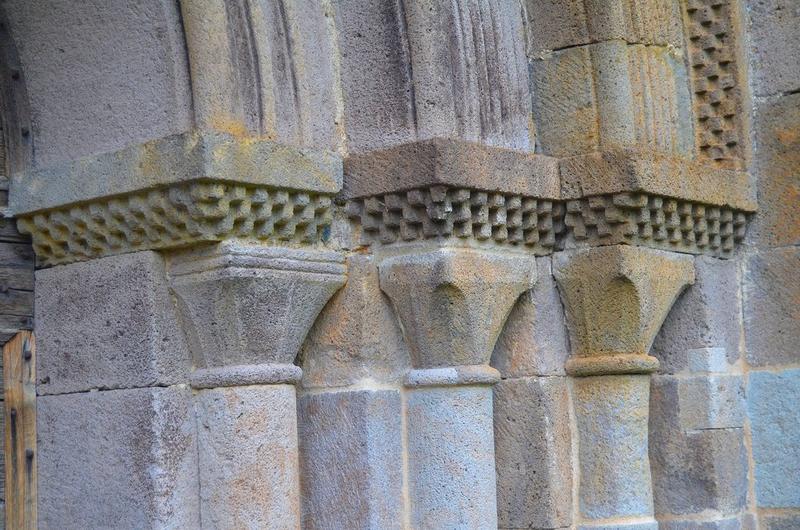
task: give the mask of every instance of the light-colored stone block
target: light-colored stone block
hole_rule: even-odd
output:
[[[139,252],[41,270],[36,273],[36,321],[38,394],[50,394],[83,391],[95,388],[124,388],[171,384],[185,381],[189,367],[189,354],[178,325],[176,313],[170,295],[162,258],[154,252]]]
[[[197,451],[194,416],[189,388],[181,387],[100,391],[53,396],[41,396],[37,399],[38,477],[38,522],[41,529],[81,528],[85,529],[200,528]]]
[[[299,486],[299,471],[295,387],[291,385],[261,385],[200,390],[195,396],[194,400],[197,417],[200,501],[203,526],[211,528],[258,528],[295,529],[300,526]]]
[[[693,431],[709,429],[721,429],[742,428],[744,424],[745,409],[744,396],[744,387],[742,377],[733,375],[716,375],[712,376],[698,376],[679,380],[678,386],[679,400],[678,404],[680,424],[685,431]]]
[[[403,485],[402,411],[399,391],[375,390],[333,392],[307,395],[299,397],[298,415],[300,446],[300,468],[303,479],[301,492],[304,529],[356,528],[387,529],[402,527],[404,506]]]
[[[497,487],[498,528],[560,528],[572,524],[572,452],[567,384],[566,377],[528,377],[500,381],[494,387],[494,421]]]

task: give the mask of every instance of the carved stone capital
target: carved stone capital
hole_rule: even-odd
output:
[[[575,376],[653,372],[658,366],[658,361],[647,353],[667,314],[683,288],[694,282],[694,265],[692,257],[625,245],[617,245],[561,253],[554,256],[554,272],[564,301],[573,354],[567,365],[567,372]]]
[[[283,382],[295,382],[299,377],[299,369],[292,364],[309,329],[326,302],[345,282],[343,258],[334,252],[243,245],[237,242],[226,242],[172,257],[170,265],[171,286],[176,296],[196,369],[193,381],[200,387]]]
[[[496,340],[514,303],[523,292],[531,288],[535,280],[535,260],[529,255],[505,252],[459,248],[439,248],[385,257],[379,265],[381,288],[391,299],[401,322],[410,348],[413,367],[420,369],[488,364]]]

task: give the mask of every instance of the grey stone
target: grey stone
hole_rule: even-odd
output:
[[[380,291],[378,270],[373,257],[360,254],[352,254],[347,259],[348,280],[345,286],[333,296],[313,325],[300,351],[303,369],[303,386],[307,388],[334,386],[343,386],[365,379],[375,380],[381,382],[399,382],[406,368],[410,365],[408,350],[403,340],[402,332],[387,297]]]
[[[797,169],[800,165],[800,135],[796,134],[800,126],[800,94],[795,94],[755,100],[753,114],[753,137],[754,148],[752,168],[758,190],[760,208],[748,228],[747,241],[752,246],[779,246],[796,245],[800,243],[800,212],[797,206],[800,177]],[[781,64],[787,59],[782,55]]]
[[[800,400],[800,370],[793,369],[780,372],[750,372],[748,388],[748,407],[751,429],[753,459],[755,463],[755,489],[757,506],[768,508],[800,508],[800,409],[797,405]]]
[[[800,7],[792,0],[747,0],[744,5],[748,26],[748,55],[751,65],[751,76],[750,80],[755,96],[763,96],[800,89],[800,55],[791,52],[800,49],[800,37],[796,30],[800,22]]]
[[[564,367],[569,351],[564,311],[552,273],[551,258],[549,256],[536,258],[538,277],[533,289],[523,294],[514,306],[498,339],[492,357],[491,364],[500,371],[503,377],[520,377],[532,375],[564,375]]]
[[[68,0],[38,1],[15,0],[5,6],[13,39],[17,44],[32,116],[32,135],[36,143],[35,154],[37,165],[47,165],[91,154],[115,150],[127,145],[187,130],[191,124],[191,95],[180,13],[175,2],[164,0],[138,0],[133,4],[126,0],[93,1],[76,4]]]
[[[759,530],[795,530],[800,527],[800,513],[788,513],[784,514],[764,514],[759,517]]]
[[[86,529],[199,528],[197,452],[194,416],[189,388],[182,387],[131,389],[37,397],[38,478],[38,522],[41,529],[81,528]]]
[[[568,526],[572,523],[572,454],[567,383],[565,377],[532,377],[503,380],[494,386],[494,422],[497,487],[498,528],[556,528]]]
[[[298,414],[300,445],[300,466],[302,477],[302,497],[303,527],[309,529],[360,528],[385,529],[402,527],[404,506],[403,485],[402,411],[399,390],[362,390],[303,395],[299,399]]]
[[[646,375],[607,375],[575,378],[573,382],[573,400],[579,439],[579,460],[581,481],[579,490],[580,510],[583,517],[589,519],[603,519],[611,517],[653,515],[650,464],[648,457],[648,417],[650,377]]]
[[[218,245],[187,252],[172,259],[170,265],[171,286],[176,295],[188,341],[192,350],[194,366],[198,368],[258,364],[292,364],[309,329],[326,302],[345,282],[343,258],[335,252],[252,245],[229,241]]]
[[[796,363],[800,360],[800,352],[797,346],[800,342],[800,329],[795,318],[796,310],[800,296],[800,248],[789,248],[764,250],[750,256],[746,259],[743,283],[743,301],[745,336],[748,363],[753,366],[771,366]]]
[[[95,388],[120,388],[170,384],[185,381],[189,365],[189,353],[180,333],[175,310],[170,295],[162,258],[154,252],[139,252],[42,270],[36,272],[36,321],[38,394],[49,394],[82,391]]]
[[[679,515],[698,514],[707,510],[715,510],[725,513],[737,512],[745,506],[747,491],[747,458],[745,450],[743,428],[713,428],[713,424],[702,423],[708,419],[715,405],[696,401],[702,397],[692,394],[692,381],[701,382],[705,377],[696,377],[689,382],[674,376],[654,376],[651,385],[650,414],[650,459],[656,514]],[[741,423],[738,417],[732,423]]]
[[[739,517],[723,518],[715,520],[697,520],[695,519],[681,520],[659,521],[658,530],[741,530],[745,527]]]
[[[461,386],[457,387],[420,387],[407,390],[407,444],[409,473],[410,523],[411,528],[451,528],[455,529],[494,528],[497,524],[494,441],[492,423],[492,389],[487,386]]]
[[[687,431],[710,429],[742,428],[744,424],[745,409],[744,398],[744,387],[742,377],[730,375],[714,375],[693,377],[680,380],[678,384],[679,402],[679,416],[681,427]]]
[[[298,528],[300,524],[299,468],[295,387],[291,385],[263,385],[199,390],[194,399],[197,416],[200,498],[203,527],[214,528]]]
[[[727,352],[726,348],[710,347],[703,348],[691,349],[687,350],[688,364],[689,371],[695,373],[716,373],[727,372],[730,368],[727,359]]]
[[[673,306],[655,340],[651,351],[659,360],[661,373],[676,373],[692,368],[702,368],[706,358],[700,348],[722,348],[723,360],[733,364],[738,360],[742,333],[741,322],[741,299],[739,295],[739,264],[733,260],[724,260],[708,257],[696,257],[695,262],[695,283],[686,290]],[[717,371],[727,371],[720,362],[716,362]]]
[[[578,526],[578,530],[658,530],[658,525],[656,521],[650,522],[619,522],[590,524],[590,525],[583,524]]]

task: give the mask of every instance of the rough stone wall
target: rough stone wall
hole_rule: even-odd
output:
[[[792,1],[708,0],[161,0],[109,1],[29,0],[2,4],[0,75],[10,170],[9,206],[36,253],[35,315],[38,350],[39,528],[413,528],[774,529],[800,526],[800,349],[798,270],[800,142],[800,11]]]

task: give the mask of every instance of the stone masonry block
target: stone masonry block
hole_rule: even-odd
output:
[[[38,505],[39,529],[79,528],[84,529],[199,528],[197,457],[194,415],[191,405],[191,392],[187,387],[128,389],[38,397],[37,402],[38,470]]]
[[[572,455],[568,397],[566,377],[531,377],[504,380],[494,385],[494,419],[497,486],[498,528],[559,528],[572,524]]]
[[[532,290],[523,293],[511,312],[495,346],[491,364],[500,371],[503,377],[520,377],[532,375],[563,375],[565,363],[569,353],[566,324],[564,320],[564,311],[551,270],[551,257],[537,257],[538,279]]]
[[[281,529],[298,528],[300,524],[299,485],[299,472],[295,386],[283,384],[219,388],[199,391],[195,396],[195,408],[197,416],[200,499],[203,525],[212,528],[262,528]]]
[[[652,353],[661,363],[660,369],[661,373],[674,373],[688,370],[690,363],[696,366],[699,348],[724,348],[729,363],[734,363],[739,357],[741,331],[738,263],[733,260],[724,260],[708,257],[697,257],[695,261],[695,284],[689,287],[676,302],[668,315],[653,344]]]
[[[679,404],[679,420],[682,429],[686,431],[694,431],[710,429],[742,428],[744,424],[744,387],[742,377],[731,375],[716,375],[714,376],[698,376],[679,380],[678,386]]]
[[[800,23],[800,7],[795,0],[746,0],[743,10],[747,13],[749,49],[748,53],[751,64],[751,82],[755,96],[763,96],[800,89],[800,54],[795,52],[800,49],[800,34],[796,31]]]
[[[800,241],[800,209],[796,207],[800,199],[800,94],[795,94],[755,100],[753,113],[754,149],[752,167],[757,184],[760,208],[748,227],[747,240],[749,244],[759,246],[776,246],[797,245]],[[775,54],[783,64],[789,54]]]
[[[755,487],[757,506],[767,508],[800,508],[800,406],[800,370],[794,369],[781,372],[751,372],[749,377],[748,394],[748,407],[752,436],[752,451],[755,464]]]
[[[347,391],[305,395],[299,399],[298,416],[301,460],[303,528],[310,529],[355,528],[388,529],[401,527],[403,506],[401,403],[399,391]]]
[[[797,309],[800,305],[800,247],[759,251],[746,259],[743,283],[743,296],[745,336],[748,362],[754,366],[772,366],[800,362],[800,328],[797,324]]]
[[[659,521],[659,530],[743,530],[748,527],[743,525],[743,521],[736,517],[728,517],[722,519],[707,521],[693,519],[689,520],[681,520]]]
[[[37,393],[44,394],[84,391],[95,388],[122,388],[172,384],[185,379],[189,364],[189,355],[177,322],[176,312],[170,296],[162,259],[158,253],[145,251],[100,259],[37,271],[35,314],[38,352],[38,382]]]
[[[703,397],[693,393],[696,386],[703,387],[701,376],[689,381],[673,376],[654,376],[651,384],[649,444],[656,515],[681,515],[696,514],[710,509],[728,513],[740,511],[745,505],[747,489],[747,465],[743,428],[715,428],[708,421],[714,410],[714,405],[696,402]],[[738,417],[733,423],[742,423]]]
[[[795,530],[800,527],[800,513],[789,513],[785,514],[764,514],[759,517],[759,526],[760,530]]]

